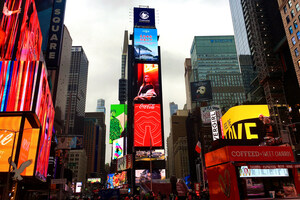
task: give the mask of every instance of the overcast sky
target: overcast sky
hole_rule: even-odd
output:
[[[107,142],[106,159],[106,163],[110,161],[111,147],[108,143],[109,129],[109,122],[110,104],[119,104],[118,97],[118,80],[121,76],[121,57],[124,34],[124,30],[128,30],[131,34],[133,31],[133,7],[139,7],[139,5],[145,5],[156,9],[156,26],[160,37],[158,42],[161,49],[163,101],[164,115],[164,124],[165,140],[169,136],[170,130],[170,117],[169,102],[175,102],[182,110],[186,100],[184,76],[184,59],[190,57],[190,49],[194,36],[217,35],[233,35],[233,31],[229,4],[229,0],[67,0],[67,4],[65,16],[65,24],[69,30],[73,41],[73,45],[83,46],[89,61],[88,84],[87,91],[86,112],[95,112],[97,99],[101,98],[105,99],[106,113],[106,125],[107,129],[106,138]]]

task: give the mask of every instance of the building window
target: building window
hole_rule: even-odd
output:
[[[294,53],[295,51],[295,56],[298,57],[299,55],[299,53],[298,48],[295,48]]]
[[[292,8],[291,13],[291,17],[294,18],[295,16],[295,12]]]
[[[296,7],[296,11],[299,12],[300,11],[300,7],[298,2],[295,7]]]
[[[300,40],[300,31],[299,31],[296,33],[297,35],[298,40]]]
[[[283,8],[285,15],[287,12],[287,7],[285,5]]]
[[[297,62],[299,69],[300,67],[300,60],[298,60]]]
[[[297,21],[296,19],[293,23],[296,30],[298,27]]]
[[[293,38],[291,39],[294,46],[296,44],[296,40],[295,37],[291,37]]]
[[[293,29],[291,25],[289,28],[290,35],[291,34],[293,33]]]
[[[289,7],[292,7],[292,1],[290,0],[288,2]]]
[[[288,14],[286,17],[286,19],[287,25],[290,21],[290,18]],[[300,16],[300,15],[299,14],[299,16]]]

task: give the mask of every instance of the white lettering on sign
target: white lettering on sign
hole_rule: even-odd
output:
[[[3,135],[5,134],[1,134],[0,137],[0,144],[4,146],[12,141],[13,139],[14,134],[12,133],[9,134],[5,136]]]
[[[219,135],[218,126],[217,120],[216,111],[211,111],[210,114],[211,122],[212,132],[213,140],[215,140],[219,139]]]
[[[141,109],[155,109],[155,104],[140,104],[139,107]]]

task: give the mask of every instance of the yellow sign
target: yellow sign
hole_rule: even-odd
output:
[[[263,123],[259,118],[266,117],[270,117],[268,106],[266,105],[239,105],[241,106],[236,106],[229,109],[223,116],[220,121],[221,125],[222,137],[224,139],[235,139],[244,140],[259,139],[260,134],[264,134]]]

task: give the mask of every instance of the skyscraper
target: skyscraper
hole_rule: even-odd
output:
[[[69,76],[69,80],[67,98],[66,114],[65,121],[65,133],[75,135],[83,135],[84,127],[85,108],[86,100],[87,82],[88,72],[88,68],[89,62],[85,53],[82,46],[73,46],[71,51],[72,53],[71,60],[71,64]]]
[[[217,104],[223,107],[229,108],[237,103],[240,104],[245,100],[245,94],[242,82],[242,78],[239,67],[236,50],[234,38],[233,36],[195,36],[191,49],[191,57],[192,73],[190,79],[191,82],[195,82],[203,80],[210,80],[212,84],[213,104]],[[226,98],[226,102],[222,100]]]
[[[105,104],[105,100],[103,99],[98,99],[97,101],[97,105],[96,112],[103,112],[105,115],[106,111]]]
[[[128,46],[129,42],[128,37],[128,32],[129,31],[125,30],[124,35],[123,49],[122,56],[121,73],[121,79],[119,79],[119,98],[120,104],[125,104],[125,103],[127,99],[127,70],[128,52]]]

